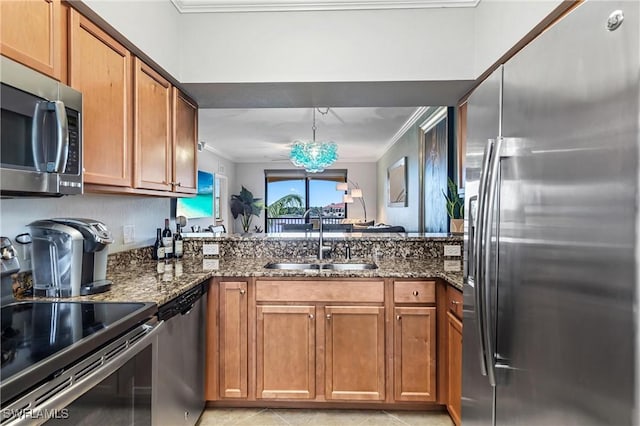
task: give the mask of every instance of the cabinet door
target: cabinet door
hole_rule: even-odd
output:
[[[257,398],[315,399],[315,306],[257,306]]]
[[[385,396],[384,321],[384,307],[357,306],[326,306],[325,311],[325,386],[326,400],[384,400]]]
[[[448,386],[449,392],[447,406],[449,412],[455,424],[460,426],[461,422],[461,391],[462,369],[462,323],[448,311],[447,315],[448,321],[447,331],[448,351]]]
[[[174,191],[182,193],[196,193],[197,187],[197,106],[182,94],[178,89],[173,87],[173,175]]]
[[[171,179],[172,148],[171,133],[171,84],[138,58],[134,58],[135,77],[134,114],[135,144],[134,155],[135,159],[134,178],[136,188],[170,191],[172,190]]]
[[[248,332],[247,327],[248,323],[247,312],[248,305],[247,296],[247,282],[220,282],[219,302],[220,318],[219,326],[220,340],[219,344],[220,368],[219,376],[220,384],[220,398],[246,398],[247,394],[248,366],[247,356]]]
[[[131,74],[131,56],[129,51],[87,19],[72,9],[70,13],[69,54],[69,73],[70,85],[83,93],[83,137],[85,182],[90,183],[117,186],[132,187],[132,149]]]
[[[396,401],[435,401],[436,393],[436,307],[395,307],[394,312],[395,319],[394,336],[394,397]]]
[[[62,60],[61,53],[61,5],[60,0],[24,0],[20,1],[0,1],[0,51],[3,55],[60,81]]]

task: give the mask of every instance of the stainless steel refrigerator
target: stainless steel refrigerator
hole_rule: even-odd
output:
[[[640,270],[639,188],[640,100],[640,1],[588,1],[582,4],[516,54],[474,91],[468,102],[465,204],[466,208],[462,408],[463,426],[478,425],[630,425],[639,423],[639,398],[638,277]]]

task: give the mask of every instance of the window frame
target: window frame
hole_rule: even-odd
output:
[[[270,178],[282,178],[282,180],[304,180],[305,196],[304,212],[310,208],[310,180],[323,180],[321,177],[327,177],[324,180],[335,180],[336,183],[348,181],[347,173],[347,169],[331,169],[316,173],[309,173],[303,170],[297,169],[265,169],[265,208],[268,204],[269,196],[268,188],[269,189]],[[264,220],[264,226],[265,232],[268,232],[269,216],[268,209],[265,209]],[[305,223],[310,223],[311,219],[311,214],[303,218]],[[345,203],[344,217],[346,218],[348,214],[348,204]]]

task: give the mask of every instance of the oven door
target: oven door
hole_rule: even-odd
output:
[[[57,376],[6,407],[2,408],[1,426],[9,425],[40,424],[47,422],[47,425],[65,424],[99,426],[102,425],[152,425],[152,382],[153,352],[157,343],[157,334],[164,326],[164,322],[153,319],[149,322],[136,328],[65,370]]]

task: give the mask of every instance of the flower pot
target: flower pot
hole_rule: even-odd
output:
[[[450,219],[450,232],[454,234],[463,234],[464,232],[464,219]]]

